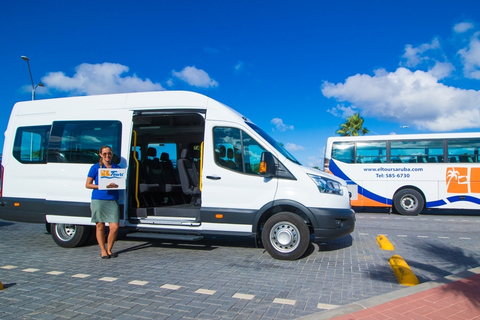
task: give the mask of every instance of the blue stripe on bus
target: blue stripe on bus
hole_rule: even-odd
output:
[[[480,204],[480,199],[475,197],[469,196],[451,196],[453,197],[449,197],[446,199],[450,202],[455,202],[464,201],[471,202],[476,204]]]
[[[347,181],[347,184],[356,184],[358,187],[358,193],[363,196],[375,201],[389,205],[392,205],[393,203],[392,199],[389,199],[378,195],[362,187],[357,183],[348,177],[337,165],[333,160],[330,160],[329,166],[329,170],[336,176],[341,178]],[[451,197],[447,199],[451,202],[462,201],[468,201],[473,202],[480,205],[480,199],[473,197],[467,196],[463,196],[464,199],[460,199],[458,195],[455,197]],[[427,208],[441,206],[442,206],[448,203],[444,199],[436,200],[427,202],[426,205]]]
[[[442,199],[440,200],[430,201],[426,203],[426,207],[429,208],[433,207],[442,206],[446,204],[446,201]]]
[[[392,200],[381,196],[374,193],[360,186],[359,185],[358,193],[372,200],[389,205],[392,205]],[[334,175],[347,181],[348,184],[354,184],[358,185],[358,183],[357,183],[351,179],[339,168],[335,162],[331,160],[329,164],[329,169]]]

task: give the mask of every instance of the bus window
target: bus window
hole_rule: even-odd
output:
[[[480,149],[480,139],[464,139],[460,140],[450,140],[447,142],[448,148],[448,162],[457,163],[473,163],[471,162],[479,163],[479,154],[478,150]]]
[[[443,153],[443,140],[400,140],[398,141],[391,141],[390,150],[392,163],[398,162],[401,163],[438,163],[444,162]]]
[[[332,148],[332,157],[333,159],[347,163],[355,163],[354,144],[354,142],[334,142]]]
[[[371,141],[369,142],[357,142],[356,146],[356,150],[357,162],[362,163],[385,163],[387,159],[386,146],[386,142],[379,142]]]

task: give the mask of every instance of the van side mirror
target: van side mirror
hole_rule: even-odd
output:
[[[263,152],[261,156],[260,168],[259,169],[259,174],[264,177],[268,178],[272,177],[276,175],[276,168],[274,156],[269,152]]]

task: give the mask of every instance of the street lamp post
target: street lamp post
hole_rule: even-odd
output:
[[[22,59],[27,62],[27,64],[31,81],[32,89],[32,100],[35,100],[35,93],[37,86],[44,87],[43,83],[41,82],[40,82],[35,86],[34,84],[32,75],[31,70],[29,63],[29,58],[25,56],[21,56]]]

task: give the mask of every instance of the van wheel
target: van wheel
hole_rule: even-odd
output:
[[[281,260],[296,260],[304,254],[310,243],[310,235],[309,228],[301,217],[289,212],[283,212],[274,215],[268,219],[263,228],[262,233],[262,238],[264,246],[267,251],[273,258]]]
[[[67,248],[71,248],[83,245],[88,239],[90,234],[90,227],[70,224],[52,224],[51,233],[52,237],[56,244],[62,247]]]
[[[424,208],[424,200],[422,195],[417,191],[413,189],[404,189],[397,192],[394,197],[393,202],[394,208],[396,212],[402,215],[418,215]]]

